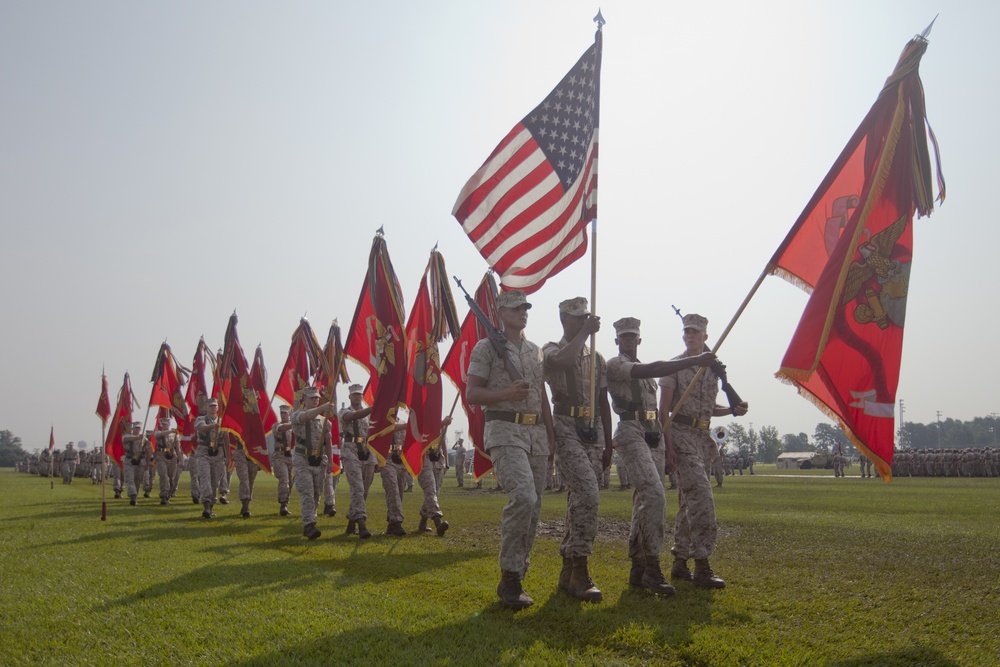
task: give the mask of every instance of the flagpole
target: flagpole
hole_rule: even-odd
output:
[[[452,405],[448,417],[452,417],[456,408],[458,401],[460,397],[460,393],[457,393]]]
[[[50,486],[50,490],[54,488],[53,474],[54,458],[54,425],[50,429],[50,445],[49,449],[50,459],[49,472]]]
[[[712,349],[713,354],[717,352],[733,327],[764,280],[769,273],[772,267],[769,262],[754,284],[738,309]],[[663,428],[668,429],[673,420],[674,416],[690,395],[697,383],[704,373],[706,367],[700,367],[689,385],[678,401],[672,409],[670,414],[664,423]]]
[[[101,460],[102,499],[101,521],[106,521],[107,515],[106,490],[106,475],[107,471],[106,460],[106,426],[102,418],[102,441],[101,449],[102,453]]]
[[[597,363],[596,344],[596,331],[590,335],[590,400],[591,414],[590,423],[592,428],[596,428],[598,410],[596,404],[597,400],[596,367]],[[597,312],[596,303],[597,250],[597,221],[596,216],[591,222],[591,314],[596,317]]]

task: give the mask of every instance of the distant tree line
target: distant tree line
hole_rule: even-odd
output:
[[[8,430],[2,430],[0,433],[0,467],[13,467],[17,460],[25,460],[29,457],[29,453],[23,449],[21,439]]]
[[[779,454],[787,452],[811,452],[820,451],[831,452],[840,447],[844,455],[852,458],[859,453],[840,428],[828,423],[818,423],[811,437],[803,432],[796,434],[779,434],[777,428],[769,425],[756,430],[751,422],[747,427],[737,421],[725,425],[729,433],[726,446],[729,451],[736,450],[743,456],[752,455],[760,463],[775,463]],[[926,424],[906,422],[897,430],[897,449],[958,449],[1000,446],[1000,419],[996,416],[974,418],[965,422],[952,419]]]

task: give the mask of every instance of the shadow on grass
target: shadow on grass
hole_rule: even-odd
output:
[[[891,667],[895,666],[904,667],[914,666],[925,667],[959,667],[959,663],[945,657],[937,650],[927,647],[914,647],[910,649],[892,652],[874,653],[852,659],[829,661],[825,667]]]
[[[462,621],[411,634],[385,625],[370,626],[276,646],[271,651],[249,659],[229,662],[230,667],[269,667],[276,664],[314,665],[341,664],[385,664],[400,665],[423,664],[457,664],[514,665],[562,661],[568,654],[579,657],[579,664],[605,664],[610,661],[652,665],[676,657],[676,648],[691,642],[692,628],[711,622],[712,592],[685,590],[683,598],[661,599],[644,593],[625,591],[616,603],[591,605],[558,593],[549,596],[543,603],[523,612],[514,612],[494,602]]]
[[[252,598],[272,591],[279,592],[294,588],[305,588],[320,584],[329,587],[332,578],[334,588],[345,589],[356,586],[389,584],[395,580],[439,569],[450,569],[466,561],[484,557],[483,551],[453,551],[422,554],[408,554],[405,560],[393,555],[393,544],[388,550],[374,542],[367,542],[381,552],[356,544],[353,550],[341,556],[345,549],[334,545],[334,552],[328,558],[316,557],[317,550],[330,549],[331,542],[308,542],[295,530],[282,530],[289,535],[280,539],[246,542],[228,542],[224,545],[208,546],[205,550],[218,553],[217,562],[123,596],[96,608],[100,610],[129,606],[140,601],[158,598],[169,598],[189,593],[220,589],[220,595],[229,598]],[[282,552],[278,559],[257,563],[233,565],[229,557],[246,550],[263,548]],[[195,532],[207,537],[214,527],[201,524],[204,529]],[[300,559],[296,557],[309,552],[312,559]],[[137,536],[137,531],[122,531]],[[200,535],[187,535],[197,540]]]

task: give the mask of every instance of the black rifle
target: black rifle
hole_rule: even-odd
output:
[[[726,395],[730,407],[735,409],[743,402],[741,398],[733,387],[729,384],[727,374],[726,367],[718,357],[710,367],[711,369],[722,382],[722,390]],[[671,305],[678,317],[683,321],[683,316],[676,306]],[[704,352],[712,352],[711,348],[706,344],[704,348]]]
[[[489,318],[479,305],[464,288],[461,281],[457,276],[453,276],[459,288],[465,296],[471,311],[485,330],[487,335],[497,354],[504,362],[505,369],[513,381],[521,381],[525,379],[520,371],[515,367],[506,347],[506,339],[502,332]]]

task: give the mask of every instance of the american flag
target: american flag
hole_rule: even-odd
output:
[[[587,252],[586,224],[597,215],[597,173],[599,104],[602,34],[599,27],[593,44],[547,97],[513,128],[463,188],[452,212],[488,263],[499,274],[503,287],[534,292],[548,279]]]

